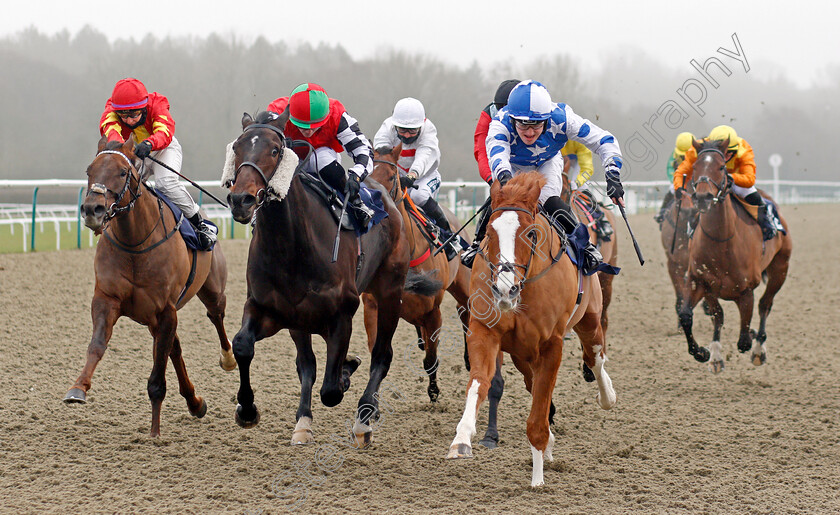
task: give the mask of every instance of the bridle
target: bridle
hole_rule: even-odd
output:
[[[729,192],[732,181],[726,170],[726,158],[724,153],[720,150],[716,148],[701,149],[698,153],[698,159],[701,154],[706,153],[713,153],[719,155],[723,161],[719,169],[723,172],[723,177],[719,183],[716,182],[709,177],[705,175],[698,178],[693,178],[691,182],[693,188],[692,199],[696,204],[697,186],[703,183],[707,183],[715,187],[717,192],[712,199],[712,204],[716,204],[722,201]]]
[[[399,166],[395,163],[390,161],[379,159],[373,159],[373,162],[376,163],[386,164],[394,167],[396,172],[396,173],[393,179],[393,183],[389,191],[391,197],[397,205],[403,199],[406,193],[399,186]],[[397,191],[399,191],[403,194],[400,198],[396,198]]]
[[[269,179],[260,166],[252,161],[243,161],[236,169],[232,178],[226,186],[229,186],[236,182],[239,173],[243,167],[248,166],[254,169],[259,174],[265,186],[259,189],[256,196],[257,200],[257,207],[262,206],[268,196],[267,191],[269,184]],[[276,171],[283,158],[285,148],[285,136],[280,128],[270,124],[258,123],[254,123],[247,126],[243,129],[243,135],[248,131],[254,129],[263,128],[271,130],[279,136],[281,144],[280,151],[277,163],[271,173],[272,176]]]
[[[87,195],[95,194],[99,194],[107,198],[105,193],[111,193],[115,198],[114,202],[107,208],[103,223],[106,223],[116,216],[117,216],[132,209],[135,203],[142,193],[140,186],[140,178],[137,179],[137,186],[134,191],[131,191],[130,184],[136,170],[130,159],[122,152],[115,150],[103,150],[96,154],[95,159],[104,154],[112,154],[120,156],[126,161],[129,166],[129,173],[127,173],[125,184],[119,193],[106,187],[103,183],[95,183],[89,186]],[[130,193],[132,198],[125,206],[119,206],[127,192]]]

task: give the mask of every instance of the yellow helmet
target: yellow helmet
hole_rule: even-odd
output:
[[[689,132],[682,132],[677,136],[676,141],[676,145],[674,153],[677,156],[684,156],[687,150],[692,147],[693,141],[695,139],[693,134]]]
[[[737,135],[736,131],[731,127],[726,125],[721,125],[712,129],[708,139],[714,141],[723,141],[729,139],[728,151],[737,152],[740,145],[740,139]]]

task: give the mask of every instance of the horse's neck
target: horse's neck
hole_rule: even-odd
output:
[[[410,255],[410,259],[416,259],[420,254],[425,252],[429,245],[425,237],[419,233],[420,230],[411,214],[406,206],[406,201],[404,199],[398,202],[398,209],[403,220],[404,229],[409,239]]]
[[[113,218],[109,225],[112,232],[119,240],[127,244],[140,243],[146,236],[151,236],[146,243],[154,243],[158,241],[149,234],[157,227],[158,232],[164,230],[163,225],[158,223],[161,216],[161,211],[156,198],[144,186],[139,187],[140,194],[131,209]],[[130,197],[131,193],[127,191],[126,196]]]
[[[300,180],[293,178],[287,195],[281,201],[269,200],[259,209],[256,223],[263,239],[264,244],[271,247],[276,247],[274,255],[277,259],[299,262],[302,251],[312,252],[312,235],[307,223],[307,216],[311,203],[304,186]]]
[[[703,231],[717,239],[723,239],[731,237],[735,231],[735,226],[737,217],[731,194],[724,197],[719,203],[714,205],[705,213],[701,213],[699,223]]]

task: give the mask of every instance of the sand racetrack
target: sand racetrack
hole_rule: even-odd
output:
[[[289,447],[299,392],[292,342],[286,331],[258,344],[251,374],[262,419],[255,429],[239,429],[233,418],[239,374],[220,370],[215,332],[196,298],[179,312],[179,332],[190,377],[210,407],[204,419],[193,419],[179,394],[174,371],[169,365],[160,439],[148,437],[151,412],[145,386],[151,367],[151,339],[146,329],[124,318],[116,326],[109,350],[95,373],[87,405],[65,405],[60,401],[81,370],[91,333],[90,300],[93,288],[93,250],[0,255],[0,331],[5,337],[0,365],[0,511],[7,513],[175,513],[242,512],[369,513],[521,513],[840,513],[840,347],[837,343],[840,297],[839,204],[782,207],[793,234],[794,250],[788,279],[778,296],[768,323],[768,364],[757,368],[737,351],[738,318],[734,303],[724,303],[726,322],[723,332],[726,371],[716,377],[689,356],[673,308],[674,300],[655,223],[648,214],[630,217],[648,263],[640,268],[623,224],[619,227],[621,275],[616,279],[609,334],[609,369],[619,400],[613,411],[601,411],[595,403],[596,387],[581,378],[578,340],[568,340],[553,399],[558,408],[554,462],[546,466],[545,488],[530,489],[531,455],[524,428],[530,402],[519,372],[508,362],[504,370],[507,386],[500,410],[501,447],[490,451],[476,444],[486,427],[487,405],[481,407],[473,460],[444,460],[464,406],[466,379],[454,302],[447,299],[444,324],[451,343],[442,353],[440,402],[430,405],[413,329],[402,321],[394,341],[394,361],[386,382],[390,387],[373,448],[359,452],[341,444],[367,375],[369,360],[358,311],[350,350],[364,360],[343,403],[332,409],[313,401],[315,446]],[[229,266],[227,329],[231,340],[239,327],[245,292],[246,241],[222,241]],[[703,346],[711,341],[711,324],[697,309],[695,333]],[[324,364],[324,344],[316,337],[319,372],[318,389]]]

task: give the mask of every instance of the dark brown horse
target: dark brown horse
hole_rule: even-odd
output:
[[[726,170],[724,154],[729,140],[723,141],[693,142],[699,156],[693,167],[693,202],[700,214],[698,226],[689,244],[689,252],[686,295],[679,311],[681,325],[686,335],[689,353],[702,363],[711,359],[710,367],[714,373],[722,370],[724,363],[719,338],[712,341],[709,349],[699,346],[694,339],[692,332],[692,310],[701,299],[721,299],[734,301],[738,306],[741,322],[738,350],[743,353],[751,350],[751,361],[755,366],[766,362],[766,322],[775,296],[785,281],[792,249],[792,241],[786,222],[779,216],[787,234],[780,233],[771,240],[763,241],[761,229],[755,220],[731,194],[732,179]],[[750,328],[754,304],[754,290],[762,280],[765,275],[768,282],[759,303],[759,331],[755,334]],[[715,317],[715,334],[719,335],[718,317]]]
[[[166,391],[165,372],[168,358],[172,361],[179,383],[181,395],[186,399],[190,414],[200,418],[207,412],[206,402],[195,394],[195,388],[188,378],[177,333],[177,311],[196,295],[206,307],[208,316],[216,328],[221,346],[220,365],[227,371],[236,367],[223,323],[225,308],[226,263],[219,242],[211,252],[189,251],[176,227],[176,221],[171,211],[145,188],[134,165],[133,142],[108,144],[103,136],[99,143],[99,152],[88,168],[88,192],[82,205],[86,226],[102,235],[98,242],[94,264],[96,280],[92,303],[93,335],[87,351],[87,361],[78,379],[65,397],[65,402],[85,402],[94,370],[103,356],[118,318],[125,316],[148,327],[154,339],[152,371],[148,381],[148,392],[152,405],[151,436],[159,436],[161,407]]]
[[[327,362],[320,397],[324,405],[331,407],[340,403],[350,384],[350,376],[360,363],[360,358],[347,359],[353,316],[359,305],[361,292],[370,293],[378,303],[376,337],[372,347],[369,382],[359,401],[353,430],[358,447],[368,446],[372,436],[371,420],[378,413],[378,388],[388,372],[393,356],[391,340],[399,320],[401,298],[408,267],[408,246],[402,237],[402,224],[399,212],[384,189],[373,181],[367,183],[381,191],[388,216],[358,239],[352,231],[341,231],[337,262],[331,262],[337,227],[336,222],[320,196],[304,183],[303,173],[297,167],[298,158],[285,144],[283,129],[289,117],[288,111],[276,118],[263,111],[255,120],[246,113],[242,119],[243,132],[233,145],[235,171],[227,181],[231,191],[228,197],[234,219],[244,224],[255,220],[247,267],[247,295],[241,328],[233,339],[233,351],[240,370],[241,379],[235,418],[240,427],[252,427],[258,423],[259,416],[250,382],[250,365],[254,355],[254,343],[288,328],[297,348],[296,366],[301,384],[300,400],[292,444],[313,442],[311,396],[316,374],[316,360],[312,350],[312,334],[320,335],[327,343]]]
[[[604,409],[610,409],[616,402],[615,392],[604,366],[606,359],[605,336],[600,323],[602,306],[601,289],[594,276],[583,276],[563,250],[560,239],[548,219],[538,213],[538,198],[545,179],[535,172],[515,176],[502,189],[496,181],[491,187],[492,207],[487,231],[486,248],[474,262],[471,279],[471,318],[467,340],[471,365],[465,410],[446,458],[472,457],[472,437],[475,433],[478,408],[487,396],[500,350],[509,353],[516,367],[524,376],[526,388],[532,394],[532,407],[527,422],[527,434],[531,447],[533,464],[531,486],[543,486],[543,459],[551,461],[554,438],[549,427],[550,403],[562,357],[563,339],[568,328],[574,328],[581,341],[584,361],[593,372],[598,383],[597,403]]]
[[[447,291],[455,298],[465,341],[469,318],[469,284],[470,270],[457,259],[448,261],[443,251],[433,255],[435,250],[421,231],[407,205],[406,192],[399,183],[397,162],[402,148],[401,144],[387,153],[374,152],[375,163],[371,177],[387,189],[398,208],[403,222],[404,234],[410,249],[410,269],[436,280],[439,287],[434,296],[420,295],[407,290],[403,295],[400,316],[416,328],[419,340],[425,352],[424,371],[429,376],[428,394],[432,402],[436,402],[440,392],[436,378],[439,366],[438,349],[441,338],[442,320],[440,306]],[[370,346],[376,337],[376,302],[372,295],[363,294],[366,328]],[[452,227],[460,227],[460,221],[450,212],[443,208]]]

